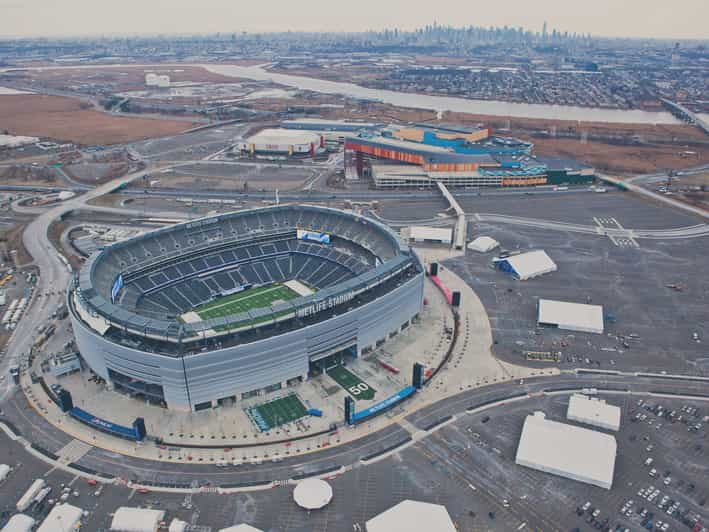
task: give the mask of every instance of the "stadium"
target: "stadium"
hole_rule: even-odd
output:
[[[406,327],[422,310],[425,273],[417,256],[389,228],[367,217],[330,208],[298,205],[280,205],[230,213],[166,227],[108,246],[89,257],[67,292],[67,302],[77,346],[86,364],[113,389],[176,410],[200,410],[292,386],[345,360],[369,352]]]

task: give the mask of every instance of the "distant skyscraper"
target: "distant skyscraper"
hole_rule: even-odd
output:
[[[543,28],[542,35],[545,40],[547,36],[547,21],[544,21],[543,26]]]

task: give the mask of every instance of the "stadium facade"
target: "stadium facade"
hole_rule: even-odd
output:
[[[371,219],[347,212],[322,207],[287,205],[242,211],[170,226],[113,245],[91,255],[68,291],[67,302],[78,348],[87,365],[115,389],[178,410],[198,410],[292,385],[345,356],[357,356],[378,346],[410,324],[423,307],[424,272],[418,257],[388,228]],[[244,308],[245,303],[274,290],[286,290],[287,283],[297,283],[304,290],[290,297]],[[231,313],[230,298],[239,297],[239,312]],[[228,312],[217,316],[199,310],[207,307]]]

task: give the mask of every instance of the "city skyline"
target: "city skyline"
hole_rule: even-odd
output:
[[[0,0],[0,37],[6,38],[152,34],[306,31],[360,32],[369,30],[398,29],[411,30],[436,22],[441,25],[519,27],[539,33],[546,21],[549,34],[555,29],[562,32],[589,34],[600,37],[616,37],[691,40],[709,39],[704,21],[709,19],[709,3],[699,0],[682,0],[679,5],[656,1],[642,2],[635,0],[619,3],[612,0],[602,0],[584,5],[556,0],[542,0],[533,4],[516,0],[507,3],[502,11],[498,6],[466,4],[451,0],[419,5],[413,11],[408,3],[396,0],[383,5],[372,0],[363,0],[354,8],[344,11],[320,0],[304,0],[297,4],[268,1],[246,8],[225,0],[211,0],[208,5],[178,0],[171,2],[156,0],[148,4],[127,0],[121,4],[121,10],[100,1],[77,0],[70,5],[49,3],[45,0]]]

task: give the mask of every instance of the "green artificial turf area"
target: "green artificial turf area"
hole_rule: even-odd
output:
[[[359,377],[341,365],[328,370],[327,374],[334,380],[344,389],[357,400],[370,400],[374,398],[376,390],[371,387]]]
[[[251,407],[249,410],[252,417],[261,430],[264,432],[272,428],[295,421],[307,415],[307,409],[296,394],[292,394],[257,406]]]
[[[270,307],[275,301],[287,301],[298,297],[298,294],[286,286],[281,284],[274,284],[245,290],[244,291],[221,297],[200,306],[193,310],[202,320],[206,320],[246,312],[253,309],[266,308]]]

